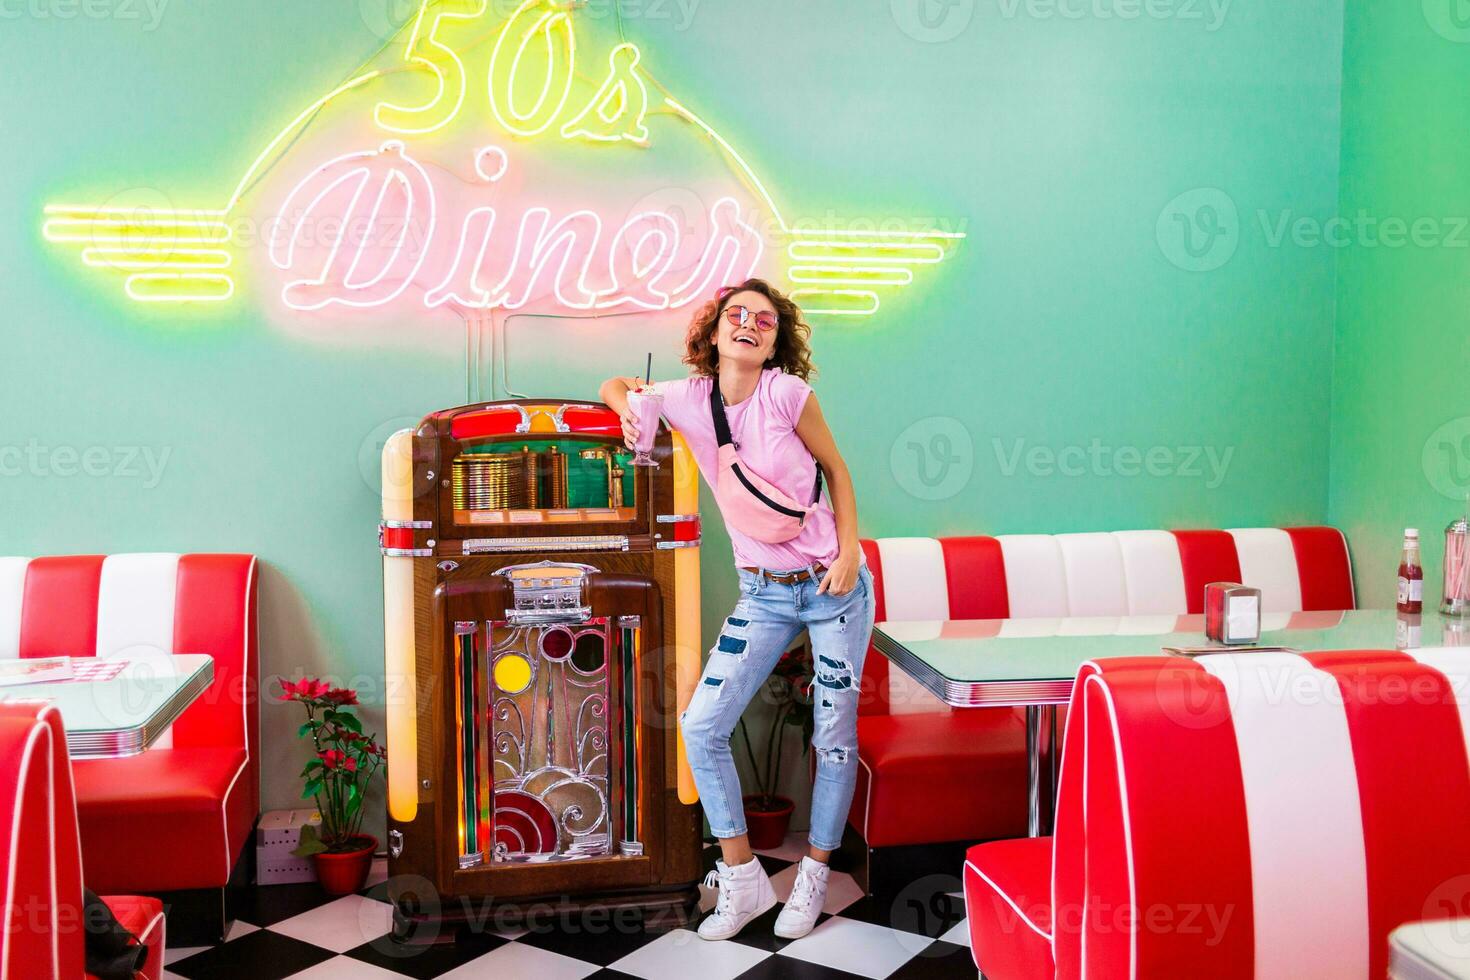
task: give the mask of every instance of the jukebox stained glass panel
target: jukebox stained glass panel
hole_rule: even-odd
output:
[[[534,861],[600,856],[612,853],[619,786],[614,761],[613,739],[621,736],[610,723],[622,705],[617,693],[623,673],[614,653],[620,638],[606,618],[590,618],[581,622],[527,625],[490,623],[490,754],[493,777],[493,861]]]

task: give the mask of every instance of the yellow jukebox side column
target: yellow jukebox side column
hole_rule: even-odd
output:
[[[415,630],[414,623],[413,493],[412,430],[401,430],[388,439],[382,457],[383,554],[387,757],[387,793],[389,813],[394,820],[406,823],[415,819],[418,803]]]
[[[700,615],[700,550],[697,546],[674,550],[675,597],[676,719],[685,711],[695,690],[701,670]],[[677,515],[698,515],[698,471],[692,453],[683,437],[677,432],[672,432],[673,454],[674,508]],[[677,795],[682,804],[695,804],[699,798],[689,765],[682,733],[676,726]]]

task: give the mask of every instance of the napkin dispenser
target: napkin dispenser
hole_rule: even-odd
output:
[[[1218,582],[1205,585],[1205,629],[1207,640],[1228,645],[1254,644],[1259,640],[1261,619],[1261,590],[1237,583]]]

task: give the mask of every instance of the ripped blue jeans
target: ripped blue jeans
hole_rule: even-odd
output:
[[[817,580],[781,585],[760,574],[739,570],[741,599],[725,622],[680,724],[690,765],[712,833],[719,839],[746,834],[741,789],[729,742],[743,712],[792,641],[805,629],[809,632],[816,676],[812,689],[815,721],[812,746],[818,760],[813,788],[809,840],[813,847],[833,851],[839,846],[854,791],[858,766],[856,718],[861,675],[875,613],[871,575],[864,564],[853,588],[846,595],[817,594]]]

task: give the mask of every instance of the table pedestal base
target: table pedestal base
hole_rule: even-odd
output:
[[[1033,837],[1051,835],[1054,824],[1058,766],[1056,704],[1026,706],[1026,727],[1028,770],[1028,835]]]

